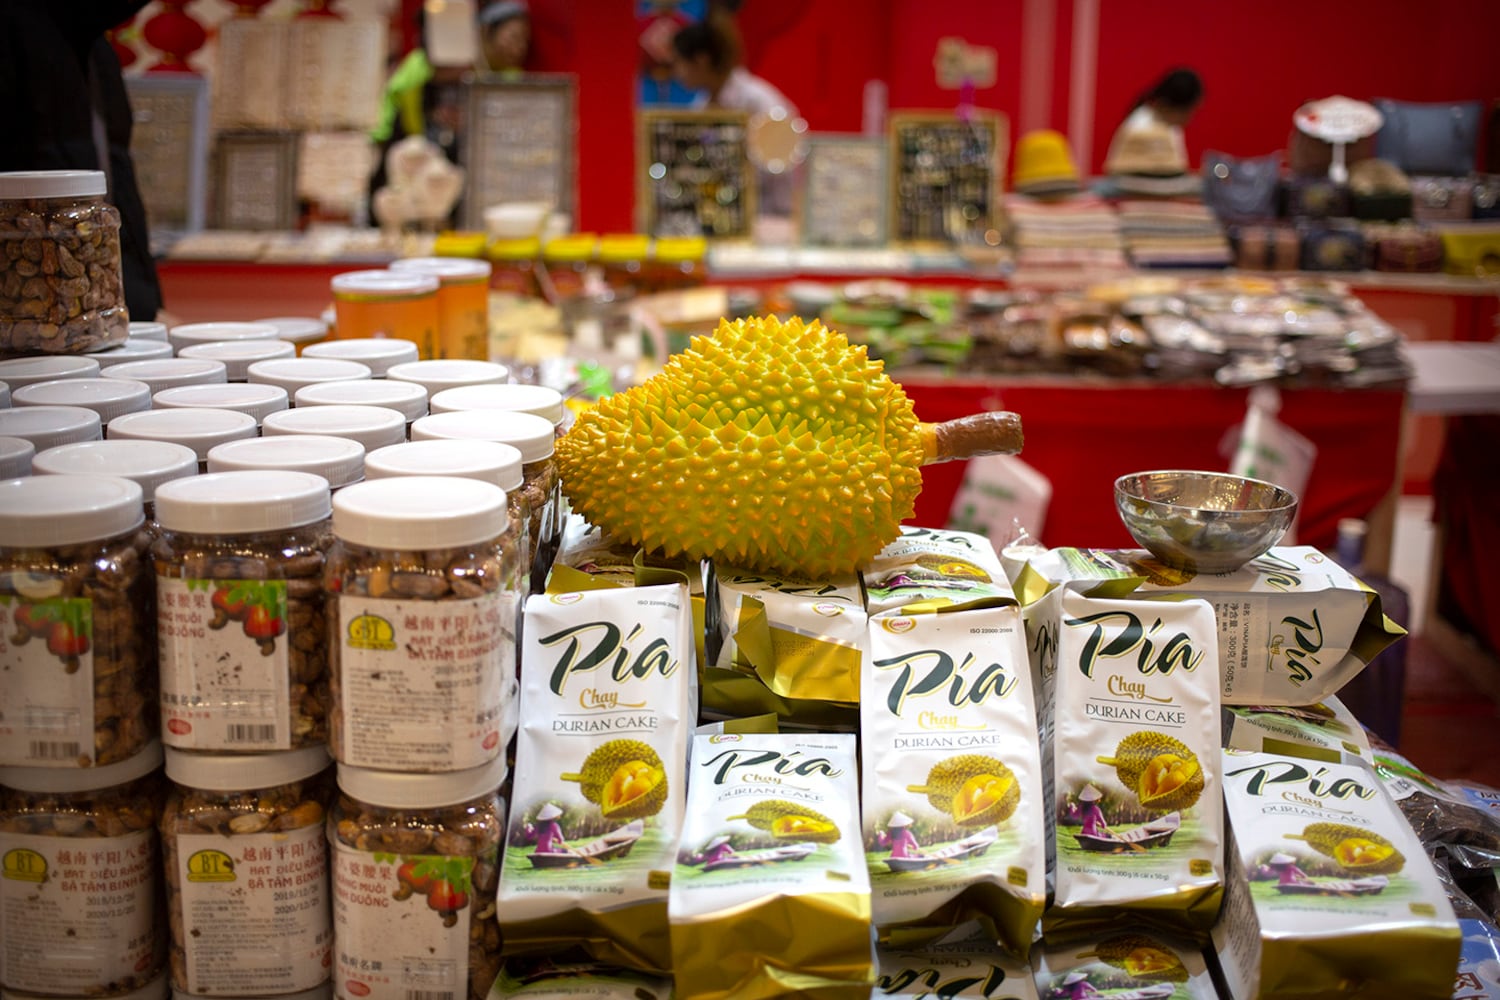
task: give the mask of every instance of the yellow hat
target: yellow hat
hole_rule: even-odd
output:
[[[1068,140],[1063,134],[1054,130],[1035,130],[1021,136],[1016,144],[1013,180],[1016,191],[1031,194],[1059,193],[1079,190],[1079,177]]]

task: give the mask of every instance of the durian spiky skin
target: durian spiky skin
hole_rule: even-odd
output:
[[[1135,793],[1143,806],[1156,811],[1169,812],[1188,808],[1195,804],[1203,790],[1204,782],[1201,764],[1194,753],[1185,744],[1173,737],[1153,731],[1142,730],[1132,733],[1120,741],[1113,757],[1098,757],[1098,762],[1115,766],[1117,778],[1126,788]],[[1171,754],[1191,763],[1197,769],[1190,782],[1148,801],[1142,793],[1142,778],[1149,764],[1157,757],[1165,754]]]
[[[640,761],[663,773],[660,782],[648,793],[622,807],[609,812],[607,818],[625,820],[647,817],[658,813],[667,799],[669,782],[658,754],[649,744],[636,740],[616,739],[599,745],[589,754],[576,774],[565,774],[561,776],[564,780],[577,780],[580,784],[580,791],[586,800],[603,808],[603,795],[605,787],[619,767],[632,761]]]
[[[742,815],[727,817],[731,820],[743,819],[757,829],[772,832],[777,820],[790,816],[803,817],[820,824],[826,824],[829,829],[823,832],[811,833],[800,833],[788,839],[792,839],[834,844],[839,839],[840,834],[836,824],[824,815],[799,804],[781,800],[763,800],[756,803]]]
[[[1308,825],[1301,834],[1288,838],[1302,840],[1321,854],[1332,859],[1348,871],[1362,875],[1392,874],[1404,868],[1404,857],[1388,839],[1373,831],[1346,824],[1321,822]],[[1340,858],[1336,850],[1339,845],[1349,839],[1359,839],[1389,850],[1388,856],[1374,863],[1357,865],[1351,865]]]
[[[768,317],[722,322],[712,337],[694,337],[689,350],[673,357],[662,372],[641,385],[606,398],[580,418],[555,449],[563,487],[574,509],[597,527],[669,557],[713,558],[759,572],[820,578],[854,570],[899,536],[899,523],[913,515],[925,449],[911,401],[864,349],[818,323]]]
[[[930,768],[925,785],[907,787],[910,792],[925,793],[932,808],[942,813],[954,814],[954,797],[972,777],[982,774],[1011,779],[1011,787],[1003,798],[986,810],[962,821],[962,826],[989,825],[1008,820],[1020,803],[1019,783],[1006,765],[995,757],[979,754],[963,754],[941,760]]]
[[[1179,982],[1186,981],[1189,977],[1186,969],[1166,945],[1146,936],[1126,934],[1110,938],[1100,943],[1092,953],[1113,967],[1128,970],[1133,977],[1154,981],[1168,981]],[[1129,960],[1133,954],[1142,949],[1149,949],[1169,956],[1174,960],[1171,964],[1160,970],[1145,972],[1129,968]]]

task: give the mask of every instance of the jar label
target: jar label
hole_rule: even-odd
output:
[[[363,852],[335,843],[333,850],[334,924],[336,929],[335,992],[339,998],[357,997],[363,1000],[465,1000],[468,993],[468,961],[473,889],[471,880],[475,858],[437,855],[403,855]]]
[[[31,602],[18,597],[0,596],[0,607],[7,620],[0,624],[0,766],[92,766],[95,760],[94,717],[95,694],[92,602],[86,598],[55,598]]]
[[[133,980],[142,985],[163,962],[155,926],[155,831],[149,829],[121,837],[89,839],[0,833],[0,955],[6,989],[78,996],[96,995]]]
[[[179,888],[189,994],[262,995],[308,990],[327,980],[331,960],[332,934],[327,884],[327,847],[322,824],[317,823],[291,831],[230,836],[192,834],[176,836],[175,881]]]
[[[473,600],[413,601],[342,596],[338,600],[340,655],[337,683],[339,719],[336,755],[344,763],[379,769],[448,771],[480,766],[502,753],[511,733],[501,732],[505,706],[515,697],[515,647],[510,628],[515,619],[515,595],[502,590]]]
[[[286,582],[281,580],[171,579],[158,577],[158,632],[163,742],[169,746],[202,750],[282,750],[291,748],[290,695]]]

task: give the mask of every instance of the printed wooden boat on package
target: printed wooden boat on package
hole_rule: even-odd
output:
[[[550,852],[535,851],[529,856],[532,866],[539,868],[580,867],[626,856],[644,832],[644,823],[640,819],[568,851]]]
[[[1365,878],[1350,880],[1327,880],[1282,884],[1275,886],[1280,893],[1291,895],[1310,895],[1353,896],[1378,894],[1388,886],[1390,880],[1385,876],[1372,876]]]
[[[800,860],[811,854],[817,848],[815,843],[805,842],[772,849],[732,854],[704,865],[704,872],[747,867],[765,864]]]
[[[1091,852],[1116,853],[1138,852],[1145,849],[1169,846],[1172,837],[1181,826],[1180,813],[1174,812],[1120,834],[1111,833],[1107,836],[1099,836],[1080,833],[1073,834],[1080,847]]]
[[[888,857],[884,861],[892,872],[906,872],[928,870],[956,863],[970,857],[981,855],[998,839],[997,827],[991,826],[970,836],[939,848],[924,852],[921,856],[904,858]]]

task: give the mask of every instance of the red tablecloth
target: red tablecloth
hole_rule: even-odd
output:
[[[1053,492],[1041,540],[1044,544],[1106,547],[1133,545],[1113,506],[1113,482],[1119,475],[1153,469],[1176,468],[1224,471],[1229,465],[1220,448],[1227,430],[1244,420],[1248,391],[1207,385],[1190,386],[933,379],[898,375],[923,421],[939,422],[982,410],[1007,409],[1021,414],[1026,439],[1022,458],[1051,481]],[[1283,389],[1279,419],[1316,443],[1318,453],[1301,505],[1298,542],[1331,549],[1339,518],[1368,516],[1396,482],[1404,393],[1386,390]],[[955,462],[924,469],[924,488],[916,503],[915,524],[944,525],[967,463]]]

